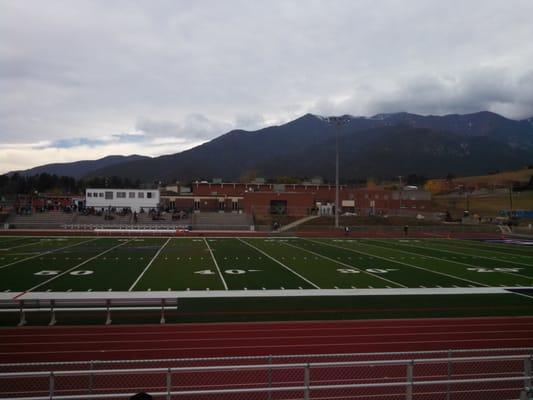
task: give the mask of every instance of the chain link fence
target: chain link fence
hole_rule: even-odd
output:
[[[125,398],[142,391],[162,399],[271,400],[306,399],[441,399],[445,400],[480,399],[529,399],[532,375],[533,348],[521,349],[505,349],[421,352],[413,353],[370,353],[219,358],[49,363],[0,364],[0,398],[56,399]]]

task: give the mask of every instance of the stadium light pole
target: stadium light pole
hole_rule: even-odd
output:
[[[334,116],[326,118],[328,122],[335,125],[336,131],[336,150],[335,173],[335,187],[336,185],[335,194],[335,211],[334,215],[335,219],[335,228],[339,228],[339,215],[340,211],[339,206],[339,135],[342,124],[343,125],[349,121],[349,119],[344,117],[337,117]]]

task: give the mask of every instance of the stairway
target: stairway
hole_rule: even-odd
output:
[[[316,215],[312,215],[297,220],[289,224],[283,226],[279,228],[278,232],[284,232],[292,229],[302,224],[317,218],[320,216]]]

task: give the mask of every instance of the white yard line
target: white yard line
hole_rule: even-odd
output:
[[[423,257],[428,257],[439,260],[457,264],[464,265],[469,267],[486,268],[494,268],[492,267],[488,267],[462,262],[434,256],[430,256],[406,250],[394,249],[390,247],[377,246],[378,247],[385,248],[389,249],[393,251],[399,251]],[[511,272],[499,271],[495,271],[493,272],[498,273],[520,277],[528,279],[533,279],[533,277],[519,274]],[[433,250],[442,251],[454,254],[460,254],[469,255],[465,253],[456,253],[452,251],[441,250],[441,249],[430,247],[425,248]],[[398,244],[398,247],[402,248],[401,246],[417,248],[424,249],[423,247],[410,245]],[[379,243],[383,243],[381,240],[371,239]],[[376,246],[376,245],[369,244],[368,242],[362,242],[365,244]],[[470,255],[470,257],[476,257],[471,255]],[[496,260],[495,258],[490,260]]]
[[[343,266],[357,270],[364,274],[366,274],[395,285],[405,288],[407,288],[407,286],[372,273],[358,267],[333,259],[329,257],[301,247],[288,243],[284,243],[285,245],[305,251],[325,259]]]
[[[522,293],[511,290],[508,290],[508,293],[513,294],[519,295],[530,299],[533,299],[533,295],[529,295]]]
[[[96,240],[100,238],[93,238],[88,240],[80,242],[67,246],[51,250],[29,257],[7,264],[0,266],[0,270],[7,267],[21,262],[39,257],[48,254],[56,252],[62,250],[80,245],[89,242]]]
[[[292,273],[305,281],[317,289],[320,289],[320,287],[300,274],[281,262],[255,246],[254,246],[246,241],[245,241],[240,238],[236,238],[240,241],[259,252],[278,264]]]
[[[533,257],[533,253],[528,251],[532,249],[524,246],[515,246],[509,247],[509,245],[502,243],[491,243],[476,241],[463,240],[453,239],[449,239],[450,243],[461,247],[465,247],[471,249],[480,249],[484,251],[496,252],[501,254],[512,255],[520,254],[529,257]],[[511,250],[514,252],[512,254],[503,250]],[[514,253],[515,250],[519,251],[519,253]]]
[[[529,254],[519,253],[513,253],[504,251],[498,248],[492,249],[486,246],[481,243],[465,243],[465,241],[458,241],[454,239],[452,240],[447,240],[446,245],[458,248],[462,250],[473,250],[485,252],[490,253],[494,253],[502,255],[524,257],[533,258],[533,253]],[[430,239],[428,240],[431,244],[434,241]],[[518,250],[523,250],[521,249],[515,249]]]
[[[362,251],[335,245],[329,243],[323,242],[316,242],[312,240],[309,240],[314,243],[318,243],[347,250],[368,256],[407,266],[408,267],[423,270],[432,273],[463,281],[482,286],[487,287],[491,286],[485,284],[473,281],[442,272],[428,269],[410,264],[380,256]],[[400,250],[390,250],[404,252],[410,254],[414,253],[407,252]],[[372,246],[377,247],[382,249],[383,247],[378,246],[374,245],[369,245]],[[424,256],[427,257],[432,258],[434,257],[428,256]],[[366,245],[368,243],[363,243]]]
[[[167,240],[160,248],[152,258],[150,261],[141,273],[127,291],[132,291],[133,289],[137,284],[155,260],[159,255],[166,245],[170,242],[171,238],[168,238]]]
[[[15,299],[21,295],[25,293],[30,292],[50,282],[57,279],[62,276],[99,257],[119,247],[131,242],[131,240],[127,241],[128,242],[123,242],[104,251],[80,263],[75,266],[68,269],[57,275],[56,275],[49,279],[31,288],[26,290],[20,294],[15,297]]]
[[[39,241],[37,242],[33,242],[27,243],[20,245],[15,246],[11,246],[8,248],[0,249],[4,251],[9,251],[13,249],[20,248],[18,247],[23,247],[38,244],[42,243]],[[0,246],[2,245],[1,243]]]
[[[220,278],[222,282],[225,289],[226,290],[228,290],[228,288],[227,284],[224,279],[221,271],[212,250],[205,237],[203,239],[210,253],[212,259],[214,263]]]
[[[413,245],[406,243],[398,243],[399,246],[414,247],[412,248],[430,249],[440,251],[453,254],[458,254],[466,256],[473,258],[479,258],[486,259],[503,263],[519,265],[529,267],[533,267],[531,264],[526,264],[514,261],[506,260],[490,257],[474,255],[457,251],[452,250],[448,250],[437,247],[427,246],[424,247]],[[484,266],[479,266],[482,267]],[[497,271],[500,272],[502,271]]]

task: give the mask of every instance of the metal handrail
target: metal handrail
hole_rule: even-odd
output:
[[[464,349],[412,351],[392,352],[351,353],[302,354],[280,355],[250,356],[213,357],[185,358],[148,359],[110,360],[67,361],[39,362],[17,363],[0,363],[0,368],[10,367],[41,366],[54,366],[108,364],[128,364],[151,363],[188,362],[200,362],[262,360],[286,359],[297,358],[333,358],[338,357],[399,356],[408,355],[447,354],[446,361],[451,354],[461,353],[506,352],[520,352],[528,355],[533,354],[533,347],[517,347],[515,348]],[[485,357],[497,357],[495,356],[475,356],[472,358]],[[426,360],[435,360],[435,358],[430,358]],[[500,357],[508,357],[504,355]]]
[[[533,376],[525,376],[521,376],[494,378],[481,378],[438,380],[390,382],[378,383],[348,384],[322,385],[287,386],[248,388],[201,390],[151,392],[152,397],[177,396],[207,395],[214,394],[229,394],[287,392],[300,392],[316,390],[363,389],[368,388],[405,387],[420,386],[478,383],[524,381],[532,379]],[[132,396],[136,393],[113,393],[109,394],[58,395],[41,396],[29,397],[17,397],[18,400],[49,400],[53,399],[60,400],[106,399],[109,398],[127,398]]]
[[[475,357],[461,357],[418,359],[384,360],[375,360],[335,362],[311,362],[275,364],[256,364],[234,365],[202,366],[193,367],[147,368],[105,369],[53,371],[55,376],[76,376],[92,374],[93,375],[109,375],[159,373],[200,372],[223,371],[278,369],[318,368],[329,367],[371,366],[390,366],[405,365],[428,364],[438,364],[454,362],[467,362],[474,361],[478,362],[510,360],[522,360],[533,358],[533,354],[523,354],[521,355],[497,356]],[[45,377],[49,376],[50,371],[34,371],[30,372],[20,372],[0,373],[0,379],[13,378]]]

